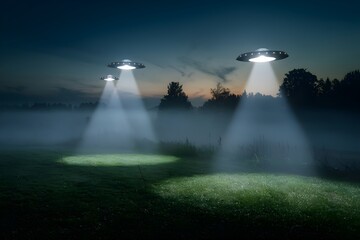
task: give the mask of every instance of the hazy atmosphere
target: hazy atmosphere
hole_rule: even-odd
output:
[[[360,239],[360,72],[359,57],[360,27],[359,4],[355,1],[270,1],[243,2],[239,1],[98,1],[5,1],[0,11],[0,206],[0,239],[111,239],[128,238],[157,239],[234,239],[242,236],[249,239]]]

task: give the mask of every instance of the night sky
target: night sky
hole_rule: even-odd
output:
[[[179,81],[195,105],[199,104],[210,95],[210,89],[219,81],[236,93],[241,93],[251,69],[251,64],[239,62],[234,59],[241,53],[264,47],[271,49],[287,51],[290,57],[282,61],[273,62],[272,66],[279,79],[283,78],[285,73],[295,68],[305,68],[320,78],[341,79],[346,73],[360,68],[358,57],[360,53],[360,18],[358,1],[223,1],[98,1],[69,1],[65,0],[31,1],[2,1],[0,12],[0,103],[44,101],[77,103],[97,100],[105,84],[99,78],[107,74],[119,74],[118,70],[105,67],[108,63],[126,58],[144,63],[147,67],[134,73],[143,96],[156,102],[166,91],[167,84],[171,81]]]

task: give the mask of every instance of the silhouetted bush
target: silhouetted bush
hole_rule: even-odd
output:
[[[240,101],[241,96],[240,95],[232,94],[229,89],[224,87],[221,83],[217,83],[216,87],[210,90],[212,96],[211,99],[207,100],[200,109],[204,111],[215,110],[219,111],[220,110],[233,110],[236,108]]]
[[[182,88],[182,85],[179,84],[179,82],[172,82],[168,84],[167,90],[167,94],[162,98],[159,106],[159,110],[188,110],[192,109],[192,105],[188,99],[188,97],[185,93]]]

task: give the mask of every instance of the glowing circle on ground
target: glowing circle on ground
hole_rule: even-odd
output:
[[[251,52],[248,52],[240,54],[237,58],[238,61],[249,62],[260,63],[273,61],[278,60],[280,60],[288,57],[287,53],[283,51],[274,50],[270,50],[265,48],[260,48],[255,51]]]
[[[59,162],[70,165],[93,166],[97,166],[101,167],[106,166],[126,166],[149,165],[153,165],[171,163],[177,161],[178,159],[177,157],[168,155],[144,154],[94,154],[92,155],[79,155],[69,156],[62,158]]]
[[[196,208],[210,214],[226,213],[230,215],[234,215],[241,216],[251,214],[255,217],[264,214],[271,216],[275,212],[269,211],[263,211],[267,206],[286,205],[286,211],[289,216],[303,216],[304,213],[308,213],[311,208],[320,203],[326,203],[324,211],[333,214],[334,210],[340,215],[344,211],[352,214],[354,208],[357,208],[358,203],[354,196],[360,196],[360,188],[349,184],[329,181],[313,177],[306,177],[291,175],[278,175],[270,174],[242,173],[240,174],[225,174],[203,175],[168,179],[153,186],[154,193],[171,202],[186,204],[192,208]]]
[[[141,63],[135,62],[132,61],[128,59],[124,59],[124,60],[117,62],[110,62],[112,63],[108,64],[108,67],[113,68],[117,68],[123,70],[129,70],[140,69],[145,68],[145,65]]]
[[[260,63],[273,61],[277,58],[273,57],[269,57],[261,55],[261,56],[253,58],[250,58],[249,61],[251,62]]]

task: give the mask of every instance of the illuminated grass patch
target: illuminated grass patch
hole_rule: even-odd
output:
[[[69,156],[67,152],[0,152],[0,204],[3,219],[11,223],[2,229],[2,239],[54,239],[54,234],[62,239],[103,239],[136,238],[173,239],[185,237],[193,239],[236,239],[240,236],[246,239],[360,239],[360,202],[359,183],[350,183],[329,181],[318,178],[267,174],[214,174],[206,169],[211,169],[210,162],[203,159],[190,159],[182,158],[177,161],[175,157],[162,155],[126,154],[106,154]],[[15,224],[14,219],[22,220]]]
[[[174,162],[178,159],[177,157],[165,155],[156,155],[134,154],[98,154],[96,155],[82,155],[70,156],[62,158],[60,162],[67,164],[75,165],[98,166],[124,166],[145,165],[154,165]]]
[[[293,222],[297,224],[322,224],[331,222],[342,225],[349,230],[355,230],[356,226],[360,226],[360,187],[356,185],[328,181],[315,178],[295,176],[284,176],[265,174],[219,174],[215,175],[198,176],[165,180],[159,184],[155,185],[154,190],[157,194],[166,199],[173,201],[193,209],[197,209],[211,215],[221,215],[232,218],[245,218],[254,223],[264,221],[270,222],[275,219],[278,221],[270,224],[281,224],[281,222]]]

